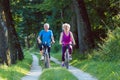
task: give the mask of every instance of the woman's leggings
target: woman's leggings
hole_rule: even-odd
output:
[[[67,48],[66,46],[62,45],[62,61],[65,61],[65,52]],[[71,56],[72,52],[72,47],[73,46],[69,45],[69,53]]]

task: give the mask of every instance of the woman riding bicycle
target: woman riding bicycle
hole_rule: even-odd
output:
[[[64,23],[62,26],[63,30],[60,35],[60,39],[59,42],[62,46],[62,66],[64,66],[65,57],[64,59],[66,49],[67,47],[65,46],[69,45],[69,51],[70,59],[72,59],[71,52],[72,54],[72,46],[70,44],[76,45],[74,44],[76,44],[72,33],[70,30],[70,25],[68,23]]]

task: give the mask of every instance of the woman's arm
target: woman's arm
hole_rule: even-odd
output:
[[[73,43],[73,45],[76,45],[73,35],[73,33],[71,31],[70,33]]]
[[[62,40],[63,32],[61,32],[59,42],[59,44],[62,44]]]

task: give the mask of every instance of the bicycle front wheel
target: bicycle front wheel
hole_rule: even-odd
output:
[[[45,68],[49,68],[50,67],[49,56],[48,54],[45,54],[44,58],[44,62]]]
[[[65,65],[68,70],[69,67],[69,53],[70,52],[66,51],[65,58]]]

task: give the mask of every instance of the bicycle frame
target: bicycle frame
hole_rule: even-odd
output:
[[[68,70],[69,66],[69,45],[65,46],[67,47],[65,53],[65,65]]]
[[[45,68],[49,68],[50,67],[50,63],[48,50],[48,47],[45,43],[43,46],[43,50],[44,62],[44,66]]]

